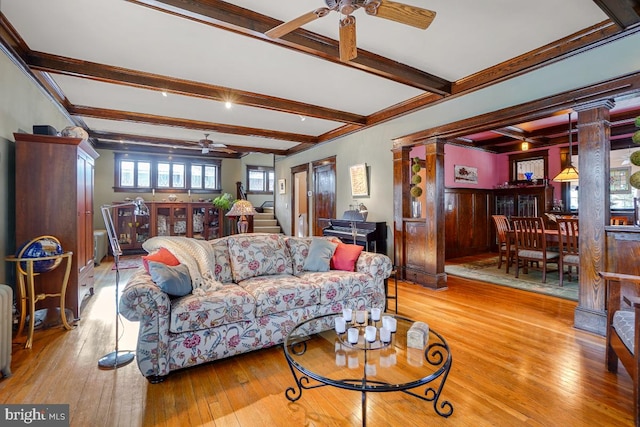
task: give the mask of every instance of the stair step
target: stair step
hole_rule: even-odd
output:
[[[254,225],[254,232],[257,233],[280,233],[282,232],[279,226],[269,226],[265,227],[255,226],[255,223]]]
[[[277,220],[275,219],[254,219],[254,227],[257,226],[267,227],[268,226],[277,226],[278,224]]]

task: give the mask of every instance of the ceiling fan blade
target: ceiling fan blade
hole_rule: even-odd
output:
[[[330,9],[323,7],[307,13],[290,21],[281,24],[264,33],[271,38],[279,38],[291,32],[304,25],[324,16],[330,12]]]
[[[356,32],[356,18],[350,15],[340,21],[339,39],[339,46],[340,60],[343,62],[347,62],[357,57]]]
[[[380,4],[375,7],[377,2],[371,2],[373,3],[364,7],[367,14],[391,20],[421,29],[426,29],[432,22],[436,16],[436,12],[405,4],[386,0],[381,0]]]

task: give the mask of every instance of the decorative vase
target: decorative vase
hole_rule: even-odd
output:
[[[422,206],[421,201],[417,200],[413,200],[412,203],[412,217],[415,218],[421,218],[421,208]]]

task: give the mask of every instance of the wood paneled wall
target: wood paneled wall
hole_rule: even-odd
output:
[[[446,259],[461,257],[496,250],[495,233],[491,218],[493,210],[493,190],[453,188],[445,190],[445,255]]]

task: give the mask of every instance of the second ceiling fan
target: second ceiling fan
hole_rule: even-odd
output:
[[[321,7],[271,29],[264,34],[270,38],[280,38],[302,26],[326,15],[332,11],[336,11],[345,16],[340,20],[339,45],[340,61],[347,62],[357,57],[356,32],[356,20],[352,13],[358,9],[363,8],[368,15],[384,18],[425,30],[431,23],[437,14],[433,11],[401,3],[385,0],[325,0],[326,7]]]

